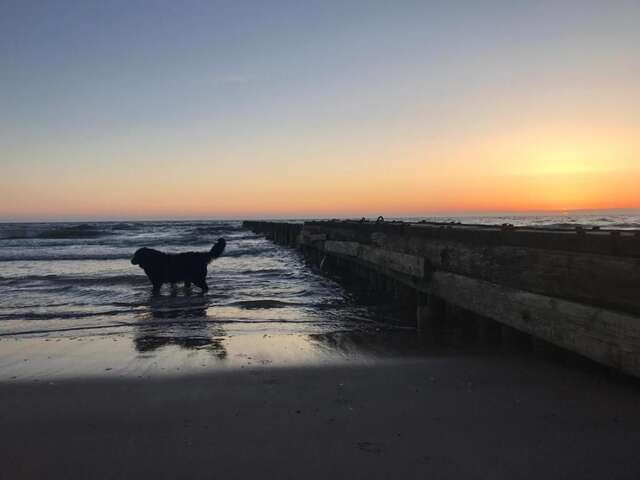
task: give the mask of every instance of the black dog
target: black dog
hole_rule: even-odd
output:
[[[141,248],[136,251],[131,261],[133,265],[139,265],[145,272],[152,284],[154,293],[158,292],[164,283],[174,284],[183,280],[187,289],[193,283],[204,291],[209,290],[206,283],[207,267],[212,260],[222,255],[226,245],[225,239],[221,237],[209,252],[191,252],[171,254],[165,253],[149,248]]]

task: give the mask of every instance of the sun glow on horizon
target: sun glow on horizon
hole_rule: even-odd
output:
[[[0,217],[10,218],[85,217],[172,217],[209,217],[329,216],[391,214],[417,214],[448,212],[516,212],[630,208],[640,208],[640,163],[634,162],[637,140],[630,138],[629,133],[612,135],[610,130],[601,128],[608,136],[595,137],[592,129],[582,134],[570,133],[532,135],[516,132],[452,142],[397,146],[357,160],[346,156],[323,160],[312,153],[302,160],[307,164],[291,169],[286,161],[279,169],[271,162],[256,166],[253,172],[234,171],[229,165],[223,171],[207,160],[209,153],[205,151],[202,158],[193,157],[192,165],[200,173],[194,178],[182,163],[167,161],[162,167],[145,173],[144,181],[140,181],[136,171],[117,169],[98,175],[87,175],[82,182],[69,183],[59,171],[53,170],[29,187],[13,182],[0,195],[24,199],[18,205],[4,202],[0,209]]]

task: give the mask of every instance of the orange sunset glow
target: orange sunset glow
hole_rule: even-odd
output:
[[[640,164],[634,161],[639,144],[630,130],[613,132],[602,129],[582,132],[520,132],[468,139],[426,142],[412,145],[384,145],[376,152],[368,145],[363,145],[364,152],[333,152],[325,159],[322,152],[305,152],[303,162],[291,158],[254,164],[250,173],[233,165],[208,165],[206,151],[195,154],[186,163],[174,163],[168,158],[161,168],[145,174],[144,182],[124,166],[99,172],[82,171],[81,182],[56,168],[45,169],[41,178],[29,180],[29,184],[12,183],[3,189],[3,215],[54,217],[62,212],[75,217],[121,217],[298,216],[399,214],[452,213],[504,211],[552,211],[590,209],[633,208],[640,205],[640,191],[637,186],[640,175]],[[197,179],[190,176],[191,167],[200,170]],[[22,197],[22,201],[12,205],[11,199]],[[78,205],[77,198],[87,199]]]

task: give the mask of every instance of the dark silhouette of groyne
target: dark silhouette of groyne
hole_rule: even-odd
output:
[[[279,244],[301,249],[307,258],[329,274],[336,272],[341,279],[354,279],[371,290],[395,299],[415,314],[415,320],[422,335],[435,338],[443,325],[455,325],[460,334],[480,339],[499,337],[499,341],[531,346],[542,351],[564,349],[640,377],[640,232],[578,228],[573,230],[563,229],[433,223],[386,222],[381,218],[376,221],[315,221],[300,223],[245,221],[243,227],[266,236]]]

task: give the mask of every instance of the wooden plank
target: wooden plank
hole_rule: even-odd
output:
[[[580,354],[602,363],[625,371],[636,376],[640,375],[640,317],[612,311],[551,297],[517,290],[446,272],[435,272],[428,288],[430,293],[458,306],[508,325],[519,330]]]
[[[323,241],[327,239],[327,237],[326,233],[322,233],[318,234],[303,234],[303,235],[302,239],[307,242],[312,242]]]
[[[640,313],[640,260],[630,258],[551,251],[537,249],[500,246],[484,248],[456,243],[433,242],[428,244],[423,244],[420,249],[428,261],[438,269],[476,278],[514,288],[571,300],[597,304],[604,307]]]
[[[394,271],[420,278],[424,278],[424,259],[416,256],[384,249],[365,246],[362,245],[358,256],[363,260]]]
[[[383,269],[387,269],[423,279],[424,273],[424,259],[416,256],[392,251],[360,244],[356,242],[326,241],[324,247],[326,252],[342,255],[349,257],[356,257],[364,261]]]
[[[326,252],[355,257],[359,256],[360,248],[361,247],[359,243],[355,242],[329,241],[324,242],[324,248]]]

